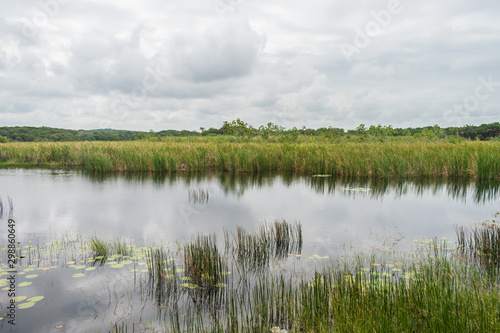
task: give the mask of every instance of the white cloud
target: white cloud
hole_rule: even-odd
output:
[[[48,0],[44,3],[58,3],[59,7],[43,22],[43,9],[37,0],[4,4],[0,21],[0,124],[5,125],[22,125],[79,128],[113,127],[139,130],[177,128],[220,127],[223,121],[238,117],[256,126],[272,121],[289,127],[305,125],[309,127],[331,126],[353,128],[360,124],[390,124],[394,126],[417,126],[439,124],[453,127],[460,122],[477,124],[494,121],[500,98],[500,88],[483,101],[475,111],[449,117],[445,112],[474,93],[478,77],[491,75],[499,82],[500,30],[500,3],[489,0],[470,2],[464,0],[420,1],[401,0],[402,13],[392,16],[389,24],[375,35],[347,62],[340,48],[341,43],[355,43],[356,26],[363,30],[378,12],[388,9],[389,0],[338,2],[315,0],[307,2],[292,0],[285,4],[275,1],[215,0],[199,0],[181,3],[150,0],[140,3],[132,1],[85,2]],[[36,26],[36,33],[26,35],[30,24]]]

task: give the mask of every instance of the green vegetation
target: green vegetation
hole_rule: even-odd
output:
[[[239,263],[244,268],[248,268],[254,270],[268,268],[270,264],[271,260],[284,259],[290,253],[301,253],[302,245],[302,231],[301,226],[298,222],[294,225],[289,224],[285,221],[275,221],[272,224],[264,223],[260,225],[257,233],[248,233],[243,227],[237,227],[237,232],[233,234],[234,246],[229,246],[228,241],[229,237],[226,231],[226,249],[234,248],[233,255],[237,257]]]
[[[124,241],[117,239],[113,241],[105,241],[101,239],[96,236],[93,236],[90,241],[88,245],[89,245],[92,251],[92,255],[101,259],[105,259],[112,255],[120,255],[124,256],[129,255],[132,251],[131,245],[129,245]]]
[[[458,143],[432,142],[386,142],[382,143],[366,142],[350,142],[334,144],[322,143],[237,143],[213,141],[209,142],[158,142],[142,141],[140,142],[86,142],[64,143],[6,143],[0,145],[0,166],[18,165],[33,166],[76,167],[96,172],[121,171],[173,172],[178,171],[198,172],[208,170],[257,173],[266,171],[329,175],[344,177],[360,177],[389,178],[393,177],[414,178],[437,177],[451,179],[469,179],[492,180],[498,179],[500,174],[500,142],[462,142]]]
[[[213,236],[199,235],[193,240],[176,246],[173,252],[167,247],[134,248],[127,256],[112,256],[104,260],[107,264],[95,267],[95,258],[88,257],[94,250],[92,244],[107,243],[93,236],[88,242],[67,237],[63,242],[54,241],[40,246],[19,246],[18,268],[28,275],[18,275],[35,283],[41,278],[32,271],[42,270],[48,274],[64,275],[64,270],[84,271],[94,276],[112,271],[108,279],[118,276],[124,277],[115,281],[109,295],[118,295],[117,301],[132,313],[132,305],[127,305],[125,293],[115,289],[118,281],[131,283],[130,290],[140,298],[139,316],[122,318],[116,313],[110,332],[144,331],[153,332],[405,332],[500,332],[500,271],[497,259],[500,255],[499,227],[496,220],[470,227],[457,227],[458,245],[446,238],[438,239],[414,240],[414,248],[367,254],[348,254],[338,258],[320,257],[312,253],[300,253],[302,236],[300,224],[291,225],[284,221],[261,224],[256,232],[248,232],[239,228],[235,238],[226,238],[222,251]],[[243,258],[256,252],[249,243],[245,243],[243,252],[238,234],[258,238],[270,239],[264,250],[261,243],[254,245],[273,258],[264,270],[245,270],[245,264],[252,261]],[[20,311],[28,311],[47,297],[34,295],[30,297],[24,295],[17,298]],[[85,279],[90,278],[84,273],[75,273],[72,278]],[[280,251],[276,257],[276,250],[285,248],[290,252],[284,257]],[[9,270],[6,264],[0,264],[0,274]],[[0,286],[7,286],[8,279],[0,279]],[[103,327],[107,332],[111,326],[103,321]],[[108,304],[110,313],[117,309]],[[25,284],[19,287],[28,289],[30,284]],[[61,267],[53,263],[60,262]]]
[[[174,138],[201,137],[229,137],[233,140],[243,141],[248,140],[271,142],[307,142],[312,140],[329,141],[347,140],[352,141],[392,141],[404,138],[410,138],[432,140],[491,140],[500,138],[500,123],[498,122],[478,126],[468,125],[461,127],[454,127],[442,128],[437,125],[418,128],[392,128],[392,126],[373,125],[366,127],[363,123],[353,130],[345,130],[341,128],[325,127],[316,129],[296,128],[289,129],[272,123],[256,128],[238,119],[231,122],[225,121],[220,128],[200,128],[200,131],[176,130],[164,130],[157,132],[151,130],[147,132],[107,129],[85,130],[70,130],[46,127],[0,127],[0,143],[9,141],[28,142],[48,141],[52,142],[71,141],[121,141],[144,140],[161,140]]]
[[[168,297],[160,297],[158,293],[160,289],[155,286],[152,292],[157,300],[163,299],[163,309],[168,309],[168,320],[163,331],[176,332],[384,332],[487,332],[500,332],[498,269],[493,277],[483,261],[464,258],[461,247],[452,247],[453,243],[445,239],[418,241],[420,248],[413,256],[404,260],[396,258],[394,253],[388,254],[359,255],[323,261],[323,266],[316,265],[314,271],[303,271],[294,264],[292,268],[273,270],[271,266],[264,270],[245,271],[240,256],[219,256],[216,244],[200,235],[195,244],[206,253],[218,253],[216,261],[229,260],[226,266],[238,271],[237,275],[231,274],[218,293],[207,296],[206,289],[196,284],[177,289],[177,294],[169,292]],[[226,244],[226,250],[239,252],[240,239],[236,237],[231,245]],[[169,283],[175,277],[171,275],[162,283]],[[179,295],[187,292],[190,298],[183,298]],[[267,224],[268,231],[277,226]],[[293,255],[297,263],[303,258]],[[204,302],[200,303],[200,295],[205,295]],[[252,250],[242,253],[252,255]],[[215,302],[209,303],[211,296]],[[313,256],[307,260],[317,259]],[[260,230],[255,236],[259,237]]]

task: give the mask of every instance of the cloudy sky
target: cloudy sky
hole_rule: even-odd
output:
[[[354,128],[360,124],[401,127],[433,125],[452,126],[500,121],[500,2],[496,0],[349,0],[278,1],[274,0],[138,0],[25,0],[4,2],[0,7],[0,126],[45,126],[78,129],[108,128],[142,130],[219,128],[225,120],[240,118],[256,127],[271,122],[287,127],[332,127]]]

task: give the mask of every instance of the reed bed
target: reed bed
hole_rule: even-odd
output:
[[[480,223],[471,227],[461,226],[457,226],[455,229],[461,254],[468,259],[475,261],[485,270],[489,273],[497,277],[500,269],[500,226],[494,219],[493,221]]]
[[[436,177],[455,179],[472,179],[495,180],[500,178],[500,142],[463,142],[457,143],[435,142],[392,142],[376,143],[364,142],[318,143],[236,143],[215,141],[211,142],[193,140],[184,142],[82,142],[60,143],[0,143],[0,166],[15,165],[75,167],[97,172],[116,171],[174,172],[179,171],[197,172],[211,169],[223,171],[242,172],[260,172],[267,171],[294,172],[308,174],[323,174],[346,177],[372,177],[379,178],[402,177],[413,178]]]
[[[290,244],[299,240],[299,228],[284,221],[262,224],[256,232],[250,233],[241,228],[236,230],[231,241],[226,238],[224,254],[218,251],[214,237],[201,235],[181,248],[184,253],[185,276],[206,288],[176,288],[177,297],[169,297],[164,299],[167,308],[164,331],[175,332],[425,332],[500,332],[500,289],[498,270],[494,275],[484,270],[482,261],[465,260],[462,251],[463,246],[454,247],[448,240],[427,240],[411,255],[396,257],[378,254],[352,256],[329,260],[309,273],[285,264],[280,251],[276,252],[277,244],[290,248]],[[257,270],[242,270],[240,260],[259,263],[259,256],[276,256],[275,261]],[[216,293],[206,293],[216,283],[206,276],[215,276],[226,269],[236,270],[238,274],[220,276],[224,284]],[[163,256],[151,257],[151,268],[159,262],[166,262]],[[161,276],[166,267],[158,265],[156,276]]]
[[[293,225],[283,221],[276,220],[272,223],[261,223],[257,232],[250,233],[241,227],[237,227],[236,232],[232,234],[233,242],[228,244],[229,238],[226,230],[226,248],[236,256],[239,264],[252,270],[258,270],[268,268],[272,260],[285,258],[290,254],[300,254],[302,247],[302,233],[301,224],[297,222]]]

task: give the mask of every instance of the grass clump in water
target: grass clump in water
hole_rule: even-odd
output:
[[[279,221],[277,220],[272,223],[261,223],[257,232],[249,233],[242,227],[237,227],[236,233],[233,235],[234,245],[230,245],[226,244],[226,247],[232,247],[237,257],[240,264],[246,265],[253,269],[261,269],[269,266],[271,259],[282,259],[292,252],[300,254],[302,247],[302,234],[301,225],[299,222],[294,225],[290,224],[285,221]]]
[[[105,259],[113,255],[126,256],[130,255],[133,251],[133,247],[124,241],[117,239],[110,241],[106,241],[101,239],[94,235],[90,240],[88,244],[91,250],[94,257],[100,259]]]
[[[227,276],[228,266],[226,261],[219,251],[216,243],[216,239],[214,235],[204,236],[199,235],[196,239],[184,246],[184,262],[185,276],[189,278],[189,282],[193,288],[199,287],[204,293],[212,293],[220,289],[220,286],[227,284]]]

